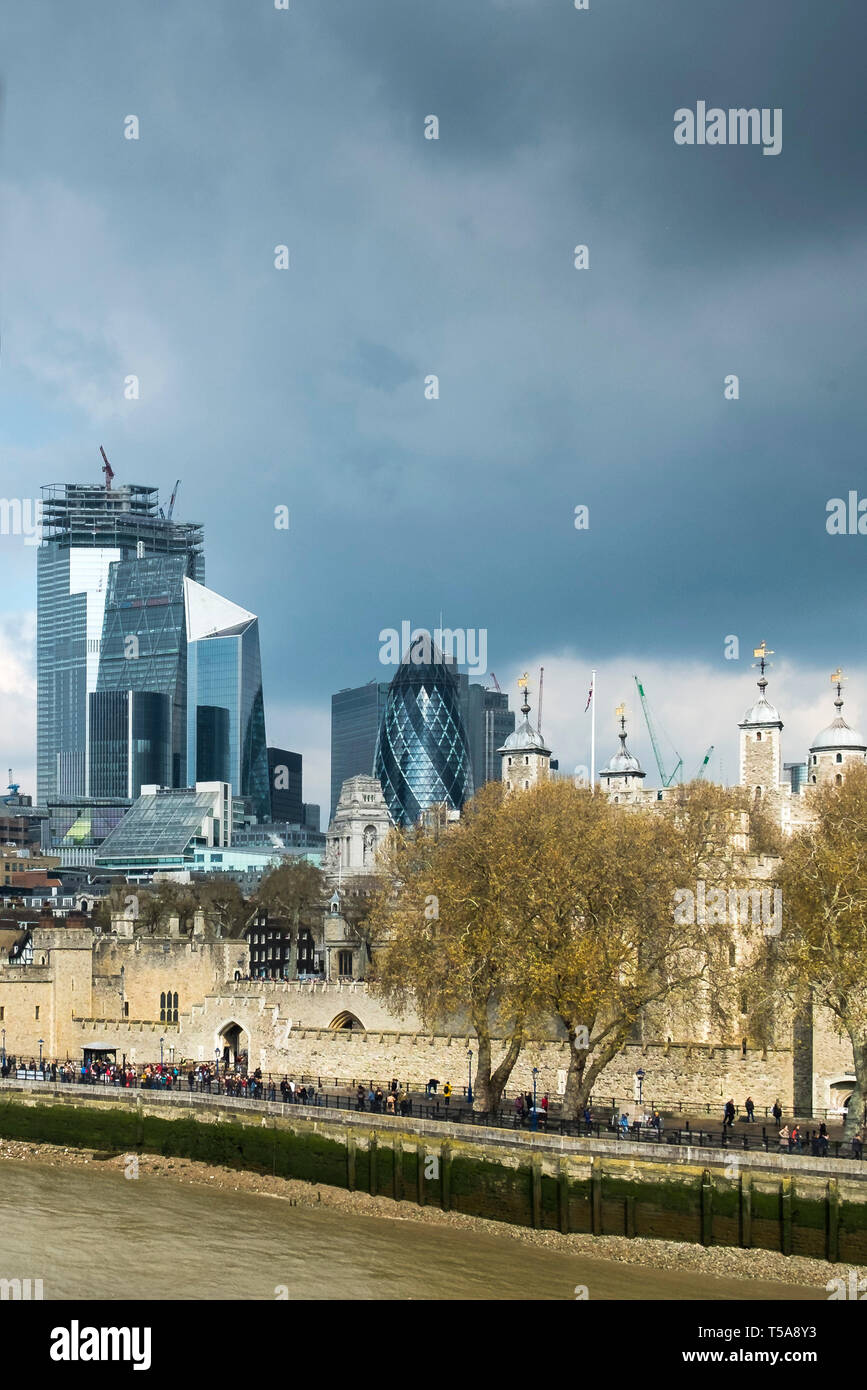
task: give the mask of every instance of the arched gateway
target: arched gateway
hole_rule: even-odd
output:
[[[245,1069],[248,1063],[249,1043],[249,1037],[244,1027],[232,1019],[218,1031],[216,1042],[221,1062],[224,1066],[232,1068]]]

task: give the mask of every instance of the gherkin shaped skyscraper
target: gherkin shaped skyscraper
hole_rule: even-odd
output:
[[[380,782],[393,821],[404,826],[414,825],[430,806],[446,803],[456,811],[473,795],[472,771],[467,734],[461,712],[459,682],[454,663],[447,661],[432,643],[423,654],[416,645],[405,656],[391,682],[377,740],[374,771]],[[413,660],[421,654],[427,655],[428,661]]]

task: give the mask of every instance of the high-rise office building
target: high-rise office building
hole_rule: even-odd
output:
[[[183,581],[187,575],[186,556],[139,556],[110,564],[96,692],[90,696],[87,777],[87,794],[96,796],[119,795],[138,797],[142,783],[173,787],[186,786],[187,655]]]
[[[443,804],[456,811],[473,795],[473,779],[468,740],[461,705],[461,682],[453,664],[434,647],[431,662],[415,664],[412,648],[404,657],[390,685],[374,758],[374,775],[378,776],[392,820],[401,825],[414,825],[428,808]]]
[[[110,565],[137,555],[181,556],[188,577],[203,580],[202,528],[198,524],[176,522],[160,514],[157,488],[134,485],[112,488],[108,485],[62,484],[43,487],[42,543],[37,551],[37,799],[42,804],[85,794],[87,775],[87,730],[90,694],[96,692]]]
[[[330,819],[334,818],[343,782],[358,775],[372,776],[377,739],[389,691],[389,683],[372,681],[364,686],[344,689],[332,696],[331,735],[331,798]]]
[[[187,783],[219,781],[231,784],[233,795],[249,798],[258,820],[271,820],[269,778],[257,616],[186,577],[184,582],[187,652]]]
[[[467,729],[472,764],[474,788],[477,792],[486,782],[501,779],[501,760],[497,751],[515,729],[515,713],[509,709],[507,693],[485,688],[480,684],[470,684],[468,691],[468,706]]]
[[[303,825],[302,774],[302,755],[283,749],[268,747],[268,761],[272,820],[279,822],[286,822],[293,825]]]
[[[169,699],[164,693],[130,690],[99,690],[89,695],[88,775],[88,797],[136,799],[145,783],[171,787],[171,728]]]

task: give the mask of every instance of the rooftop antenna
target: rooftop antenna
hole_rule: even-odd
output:
[[[105,476],[105,483],[106,491],[111,491],[111,482],[114,476],[114,473],[102,445],[100,445],[100,452],[104,461],[102,470]]]

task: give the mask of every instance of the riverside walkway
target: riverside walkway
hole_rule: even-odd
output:
[[[9,1077],[0,1080],[0,1097],[17,1093],[65,1101],[75,1098],[90,1102],[133,1106],[140,1104],[178,1113],[195,1109],[217,1111],[225,1116],[257,1113],[263,1116],[336,1124],[369,1132],[371,1126],[398,1134],[402,1132],[433,1141],[451,1139],[487,1145],[510,1146],[547,1153],[621,1156],[656,1162],[731,1166],[733,1175],[742,1168],[849,1178],[867,1182],[867,1164],[847,1154],[848,1145],[837,1145],[843,1151],[823,1157],[789,1152],[756,1142],[746,1147],[721,1134],[692,1131],[675,1131],[663,1134],[629,1131],[628,1139],[598,1125],[574,1126],[573,1132],[562,1131],[559,1123],[537,1131],[472,1111],[443,1113],[431,1105],[406,1117],[358,1110],[345,1103],[347,1098],[318,1092],[315,1105],[229,1095],[212,1082],[212,1089],[166,1088],[122,1085],[104,1081],[76,1082]]]

